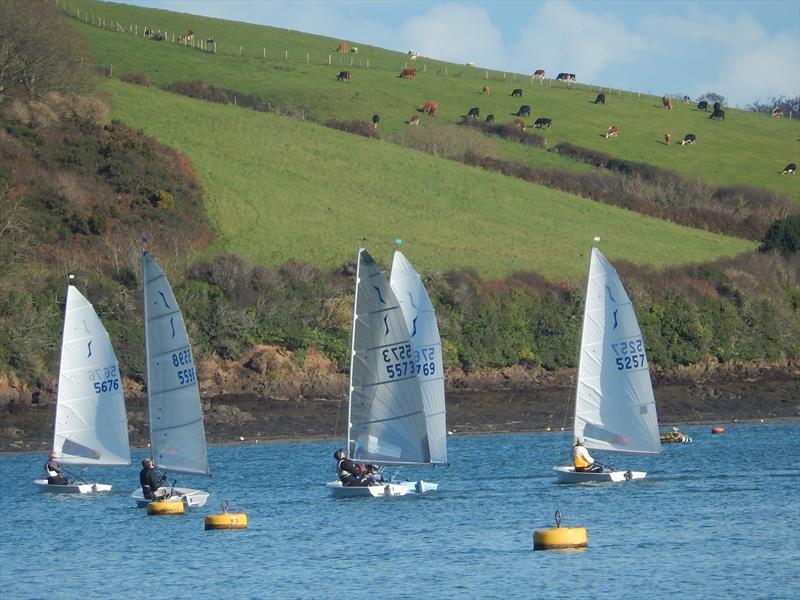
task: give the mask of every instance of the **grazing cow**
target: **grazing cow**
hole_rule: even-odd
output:
[[[494,122],[494,116],[493,114],[489,114],[486,118],[486,123],[493,124]]]
[[[795,163],[791,163],[786,166],[782,172],[784,174],[794,174],[797,170],[797,166]]]
[[[215,40],[213,37],[209,37],[206,41],[206,44],[210,46],[215,46],[216,44]]]
[[[672,101],[671,97],[667,96],[663,96],[662,99],[662,104],[665,110],[671,111],[672,109]]]
[[[337,79],[338,81],[342,81],[349,82],[350,80],[350,72],[347,70],[343,70],[337,75]]]
[[[716,111],[721,110],[722,108],[722,106],[720,102],[715,102],[713,106],[713,110]]]
[[[377,129],[380,121],[380,117],[377,113],[372,116],[373,129]]]
[[[475,62],[474,61],[470,61],[464,64],[468,67],[475,66]]]
[[[696,138],[695,134],[690,133],[685,135],[684,139],[682,140],[681,145],[694,145],[696,141]]]
[[[350,50],[351,53],[357,53],[359,52],[359,48],[357,47],[351,47]]]
[[[194,33],[190,29],[187,33],[179,37],[179,42],[184,45],[187,45],[193,42],[194,38]]]
[[[608,129],[605,136],[606,139],[612,138],[616,138],[618,134],[618,127],[613,125],[608,128]]]
[[[692,103],[691,102],[691,98],[687,95],[686,94],[683,98],[683,102],[686,104]]]
[[[432,116],[436,113],[438,109],[438,104],[434,101],[427,101],[422,108],[422,113]]]
[[[523,90],[520,88],[516,88],[518,89],[513,89],[512,92],[511,96],[514,97],[522,97],[523,93]]]
[[[575,74],[569,73],[559,73],[557,76],[557,81],[565,82],[570,83],[570,82],[574,82],[576,78]]]
[[[541,69],[536,69],[532,76],[532,80],[535,79],[543,80],[545,76],[545,70]]]
[[[412,116],[411,116],[408,122],[408,125],[413,126],[418,126],[420,121],[420,119],[419,115],[414,115]]]
[[[521,105],[519,109],[516,114],[516,116],[520,117],[525,115],[530,116],[531,109],[529,105]]]
[[[482,90],[482,94],[488,95],[490,93],[490,89],[488,85],[483,85]]]
[[[715,109],[712,113],[709,118],[712,119],[718,120],[720,119],[724,120],[725,118],[725,111],[721,109]]]
[[[605,97],[604,93],[598,93],[594,102],[595,104],[599,104],[600,103],[605,104]]]
[[[408,78],[415,79],[416,77],[417,69],[415,68],[403,68],[399,76],[401,78]]]
[[[534,128],[545,128],[549,130],[551,128],[552,120],[549,118],[537,118],[534,124]]]
[[[771,117],[781,118],[785,115],[784,114],[783,108],[777,107],[772,110]]]
[[[410,60],[415,61],[421,56],[418,52],[409,49],[408,54]]]
[[[701,111],[707,112],[708,110],[708,102],[704,100],[703,101],[699,101],[697,105],[697,109],[698,111],[703,110]]]
[[[479,107],[473,107],[475,108],[470,108],[466,116],[467,119],[479,119]]]
[[[666,145],[670,145],[671,143],[671,134],[669,133],[665,133],[664,136],[665,141]]]
[[[515,127],[523,131],[527,130],[523,120],[521,119],[516,119],[512,122]]]
[[[347,52],[348,48],[348,44],[341,42],[337,47],[335,51],[339,53],[343,53]]]

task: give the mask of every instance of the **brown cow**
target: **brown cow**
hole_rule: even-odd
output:
[[[545,70],[541,69],[537,69],[532,75],[532,79],[537,79],[542,80],[545,76]]]
[[[665,141],[666,145],[670,145],[671,143],[671,134],[669,133],[665,133],[664,136]]]
[[[784,116],[784,112],[782,108],[778,107],[777,107],[772,110],[771,117],[781,118]]]
[[[523,131],[527,130],[523,120],[521,119],[514,119],[513,123],[515,127]]]
[[[425,103],[422,109],[422,113],[432,116],[437,112],[438,108],[437,102],[432,100]]]
[[[410,78],[415,79],[416,77],[417,69],[415,68],[403,68],[399,76],[401,78]]]
[[[486,95],[487,95],[490,93],[490,89],[488,85],[484,85],[482,89],[482,93]]]
[[[347,52],[348,48],[348,44],[347,44],[343,42],[338,45],[338,46],[335,51],[339,53],[343,53]]]
[[[613,125],[609,127],[605,136],[606,139],[612,138],[616,138],[618,134],[618,127]]]
[[[350,80],[350,72],[347,70],[343,70],[338,74],[337,79],[338,81],[342,81],[349,82]]]
[[[662,96],[662,104],[664,108],[665,109],[669,111],[673,110],[672,109],[672,101],[671,97],[666,96]]]
[[[194,38],[194,34],[193,31],[189,30],[186,34],[179,37],[179,43],[184,44],[182,45],[187,45],[193,42]]]
[[[419,125],[420,119],[419,115],[412,115],[408,121],[408,125],[413,126],[417,126]]]

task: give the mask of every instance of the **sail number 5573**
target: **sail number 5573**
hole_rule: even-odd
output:
[[[646,360],[644,352],[643,341],[640,337],[635,339],[628,340],[612,344],[611,345],[616,357],[615,362],[618,370],[638,369],[646,366]]]
[[[430,347],[412,351],[411,344],[403,344],[383,349],[382,356],[390,379],[423,373],[425,375],[430,375],[435,372],[434,353],[434,348]]]

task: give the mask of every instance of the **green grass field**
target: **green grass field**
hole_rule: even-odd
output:
[[[359,239],[380,260],[389,263],[394,240],[399,237],[417,266],[427,273],[474,266],[484,276],[504,276],[517,271],[536,271],[552,279],[582,278],[586,269],[586,252],[594,235],[603,236],[602,248],[608,256],[657,267],[711,259],[753,249],[750,242],[689,229],[429,155],[382,141],[359,137],[300,120],[199,101],[111,80],[103,86],[111,99],[114,116],[187,154],[199,172],[206,192],[206,208],[219,237],[211,252],[231,251],[258,263],[277,265],[289,259],[305,260],[324,268],[338,266],[353,258]]]
[[[339,40],[279,29],[135,7],[84,0],[69,3],[70,12],[79,7],[81,14],[102,15],[108,24],[113,18],[125,29],[151,27],[176,35],[191,29],[199,40],[213,35],[217,42],[217,54],[91,26],[75,19],[69,21],[83,33],[99,64],[113,68],[114,77],[133,72],[145,73],[155,84],[198,79],[270,100],[274,106],[300,109],[315,119],[369,120],[373,113],[381,114],[381,131],[399,135],[407,129],[406,121],[427,100],[436,99],[441,109],[437,118],[423,118],[423,128],[446,122],[456,123],[470,107],[480,107],[481,115],[494,114],[498,122],[510,121],[521,104],[532,105],[531,123],[538,115],[553,118],[553,130],[545,134],[551,146],[562,141],[609,153],[620,158],[651,163],[683,175],[700,178],[720,186],[736,184],[768,188],[800,201],[800,177],[783,176],[779,173],[788,162],[800,163],[800,123],[727,108],[725,122],[710,121],[708,114],[675,99],[673,111],[664,111],[659,97],[606,90],[607,105],[591,104],[599,88],[579,85],[568,89],[550,80],[532,85],[529,77],[443,63],[427,59],[409,63],[408,56],[346,40],[359,47],[359,54],[340,55],[333,52]],[[497,141],[502,157],[537,165],[575,169],[587,168],[543,150],[520,146],[514,142]],[[687,133],[694,133],[698,139],[696,147],[666,146],[662,138],[667,131],[678,141]],[[399,79],[398,73],[405,64],[417,66],[419,74],[416,80]],[[603,134],[611,123],[620,127],[619,139],[605,141]],[[352,72],[352,82],[337,82],[335,76],[343,67]],[[512,88],[523,88],[523,99],[510,97]],[[480,93],[484,82],[492,88],[489,97]]]

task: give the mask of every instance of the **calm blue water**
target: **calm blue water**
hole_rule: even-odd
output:
[[[26,454],[0,456],[0,490],[4,500],[0,536],[0,598],[163,598],[175,594],[185,598],[413,598],[569,598],[650,598],[682,592],[689,598],[798,598],[800,594],[800,486],[799,482],[800,422],[726,425],[726,434],[712,436],[707,426],[684,428],[696,441],[691,445],[666,446],[662,457],[613,457],[610,464],[649,471],[648,478],[638,483],[570,486],[556,484],[550,467],[565,458],[570,437],[565,432],[458,437],[449,440],[450,468],[417,471],[424,478],[439,481],[441,491],[429,497],[334,500],[321,484],[332,478],[334,444],[321,442],[245,445],[210,448],[213,480],[183,480],[213,492],[208,505],[178,517],[148,517],[145,510],[133,508],[128,496],[137,483],[138,468],[96,470],[97,480],[113,483],[118,491],[93,497],[65,497],[38,493],[32,484],[46,456]],[[565,526],[586,526],[589,546],[585,551],[532,551],[532,531],[552,527],[554,510],[562,511]],[[204,531],[203,515],[218,513],[221,499],[229,499],[232,512],[246,512],[250,527],[243,531]],[[134,452],[137,466],[145,452]]]

